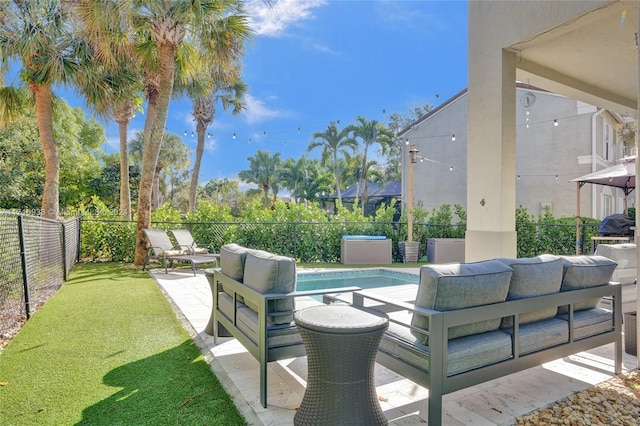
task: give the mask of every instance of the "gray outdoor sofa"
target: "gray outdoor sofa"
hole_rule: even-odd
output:
[[[377,303],[390,315],[390,325],[381,342],[377,357],[378,363],[429,389],[428,425],[440,425],[442,421],[442,401],[443,395],[582,351],[614,342],[615,373],[620,375],[622,362],[621,285],[608,283],[616,263],[602,256],[573,256],[563,257],[544,255],[535,258],[499,259],[463,264],[426,265],[421,267],[419,287],[415,304],[404,303],[363,291],[354,293],[354,305]],[[611,298],[613,311],[596,307],[602,297]]]
[[[219,336],[233,336],[260,362],[260,402],[266,409],[267,403],[267,363],[273,361],[306,355],[302,339],[293,320],[293,315],[296,310],[323,303],[311,297],[315,295],[327,295],[351,292],[361,289],[357,287],[340,288],[309,291],[296,291],[297,270],[295,260],[291,258],[277,255],[265,251],[251,249],[235,244],[221,246],[220,253],[220,269],[207,269],[205,273],[211,288],[213,299],[211,318],[205,332],[213,335],[216,343]]]

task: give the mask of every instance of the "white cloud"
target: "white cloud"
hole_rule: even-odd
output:
[[[269,4],[263,0],[256,0],[250,4],[249,11],[251,26],[257,36],[281,37],[288,28],[313,17],[312,10],[328,3],[324,0],[277,0]]]
[[[265,102],[248,94],[245,96],[246,108],[241,114],[248,124],[257,124],[273,118],[279,118],[287,116],[287,114],[278,110],[269,109]]]

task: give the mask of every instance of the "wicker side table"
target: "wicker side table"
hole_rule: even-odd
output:
[[[377,349],[382,336],[388,325],[388,318],[386,314],[372,310],[356,308],[348,305],[323,305],[304,309],[295,313],[294,319],[300,331],[308,358],[308,374],[306,390],[301,404],[294,418],[294,425],[360,425],[367,426],[388,424],[378,401],[374,379],[374,368]]]

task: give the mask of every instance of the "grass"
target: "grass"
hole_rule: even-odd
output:
[[[242,425],[246,423],[214,375],[153,280],[144,272],[123,268],[117,264],[85,264],[76,266],[69,280],[26,324],[0,355],[0,422],[4,425],[220,425]]]

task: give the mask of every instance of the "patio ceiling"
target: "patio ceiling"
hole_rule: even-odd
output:
[[[638,54],[636,46],[636,33],[638,29],[638,1],[621,0],[603,3],[597,8],[570,21],[511,45],[506,49],[516,53],[517,80],[603,108],[633,117],[636,115],[638,92]]]

